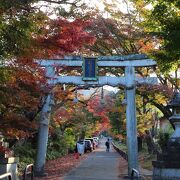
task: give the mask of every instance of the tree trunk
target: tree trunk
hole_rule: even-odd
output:
[[[142,137],[138,136],[138,151],[141,151],[142,149]]]
[[[157,150],[155,144],[151,135],[150,131],[146,130],[145,133],[146,133],[145,138],[146,143],[148,148],[148,152],[151,154],[153,154],[157,152]]]

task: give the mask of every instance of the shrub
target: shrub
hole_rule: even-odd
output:
[[[161,150],[164,151],[167,149],[167,144],[171,134],[171,130],[165,130],[167,131],[163,130],[160,130],[158,136],[158,142],[157,140],[159,147],[160,145]]]
[[[27,165],[33,163],[34,163],[34,159],[36,152],[36,150],[32,148],[32,146],[30,142],[26,142],[23,144],[15,146],[13,150],[14,150],[14,152],[15,156],[19,157],[18,170],[18,171],[22,173]]]
[[[74,149],[75,145],[75,137],[71,128],[67,128],[64,133],[63,135],[59,135],[59,133],[57,132],[50,137],[49,139],[47,153],[47,159],[55,159],[62,156],[67,154]]]

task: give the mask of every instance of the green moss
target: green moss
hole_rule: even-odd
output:
[[[126,144],[122,143],[121,143],[118,141],[113,141],[116,147],[117,147],[121,150],[127,153],[127,148]]]

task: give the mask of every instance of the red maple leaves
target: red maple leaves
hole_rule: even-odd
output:
[[[99,125],[99,129],[102,129],[104,127],[108,127],[109,125],[109,118],[107,114],[110,109],[111,109],[113,101],[113,99],[108,96],[106,96],[102,99],[98,96],[94,97],[93,99],[89,100],[87,108],[90,113],[91,111],[94,115],[95,116],[99,116],[101,119],[101,125]]]
[[[24,50],[22,54],[8,61],[7,73],[6,78],[5,85],[1,84],[0,94],[4,97],[0,102],[2,112],[1,113],[1,118],[0,127],[3,127],[3,134],[17,138],[19,137],[28,136],[37,128],[32,122],[40,111],[42,104],[41,100],[44,95],[49,87],[46,83],[47,81],[44,74],[45,70],[36,63],[35,63],[34,59],[43,58],[53,58],[64,55],[68,53],[79,52],[77,51],[85,45],[93,43],[96,39],[86,31],[86,29],[90,22],[77,19],[79,20],[70,21],[63,19],[57,19],[55,20],[49,20],[48,22],[44,27],[43,34],[34,36],[31,39],[30,37],[32,46]]]
[[[86,28],[90,25],[90,21],[85,21],[78,19],[73,21],[69,21],[64,19],[57,19],[51,21],[46,31],[47,31],[45,35],[44,36],[37,39],[40,43],[40,47],[44,49],[42,50],[45,51],[45,55],[50,55],[48,56],[52,57],[59,58],[58,57],[68,53],[78,52],[84,45],[94,43],[95,39],[91,34],[86,31]]]

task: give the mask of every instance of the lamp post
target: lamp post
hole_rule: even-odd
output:
[[[167,143],[167,148],[163,153],[158,155],[157,157],[157,161],[153,161],[154,170],[153,171],[153,180],[165,179],[172,180],[180,179],[180,134],[180,93],[178,92],[176,92],[173,98],[169,103],[167,106],[167,107],[171,109],[173,114],[169,119],[169,120],[173,126],[175,131],[174,132],[169,139]]]
[[[100,103],[103,107],[105,105],[104,94],[103,86],[102,85],[101,92],[101,96]]]

